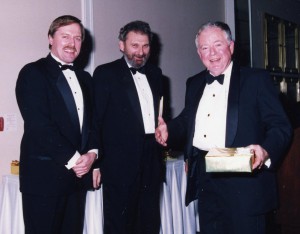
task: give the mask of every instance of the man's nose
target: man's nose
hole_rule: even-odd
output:
[[[210,54],[212,55],[216,54],[216,49],[213,47],[211,47],[210,50]]]

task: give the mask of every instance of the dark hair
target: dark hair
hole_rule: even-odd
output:
[[[151,29],[148,23],[141,21],[132,21],[120,29],[118,39],[121,41],[126,41],[127,34],[132,31],[141,33],[147,35],[150,43],[151,43],[153,34],[152,35]]]
[[[195,40],[197,48],[198,46],[198,40],[197,40],[199,35],[200,35],[202,31],[210,27],[215,27],[219,28],[223,31],[225,32],[227,39],[229,42],[233,41],[231,32],[230,28],[226,23],[218,21],[214,22],[208,22],[202,25],[198,31],[196,35],[196,39]]]
[[[73,16],[69,15],[64,15],[55,19],[51,24],[48,31],[48,36],[49,36],[53,37],[56,31],[61,27],[69,25],[75,23],[79,25],[81,30],[82,41],[84,40],[85,36],[85,31],[84,27],[79,19]],[[49,49],[51,49],[51,45],[49,43]]]

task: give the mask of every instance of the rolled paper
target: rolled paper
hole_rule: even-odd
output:
[[[163,111],[163,95],[160,100],[159,107],[159,117],[162,117]]]

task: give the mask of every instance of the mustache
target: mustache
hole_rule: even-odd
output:
[[[77,52],[76,48],[73,46],[66,46],[62,49],[66,49],[73,50],[76,52]]]
[[[145,58],[147,56],[145,55],[135,55],[132,57],[141,58]]]

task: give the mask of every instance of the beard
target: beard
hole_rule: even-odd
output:
[[[132,66],[133,68],[137,68],[137,69],[144,66],[148,60],[148,59],[150,55],[150,54],[145,55],[141,56],[135,55],[136,54],[131,54],[131,55],[124,52],[124,54],[123,52],[126,62]],[[142,62],[141,60],[142,58]],[[136,60],[137,59],[139,60]]]

